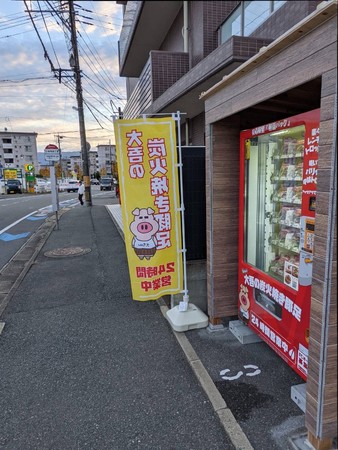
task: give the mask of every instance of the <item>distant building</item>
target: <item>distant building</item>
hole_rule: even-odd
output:
[[[116,162],[116,145],[106,144],[104,145],[97,145],[97,155],[98,169],[101,175],[111,175],[112,173],[112,163]]]
[[[93,149],[92,148],[89,152],[89,174],[90,178],[93,178],[96,173],[99,172],[98,155],[98,154],[97,150]]]
[[[83,167],[83,163],[81,153],[80,151],[63,151],[61,155],[61,167],[63,178],[68,178],[73,175],[80,171],[82,174]],[[97,151],[93,149],[89,151],[89,176],[92,178],[99,170]],[[51,165],[44,159],[44,153],[40,152],[37,154],[38,162],[38,166],[37,173],[43,168]]]
[[[31,132],[11,132],[7,131],[0,131],[0,170],[7,169],[11,169],[18,170],[24,178],[26,164],[33,165],[36,171],[38,166],[37,151],[37,133]],[[17,177],[21,179],[21,176]]]

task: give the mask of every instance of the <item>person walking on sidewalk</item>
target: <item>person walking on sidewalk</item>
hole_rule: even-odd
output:
[[[78,194],[78,198],[81,205],[85,204],[84,203],[83,200],[83,196],[85,189],[84,185],[83,184],[81,180],[79,183]]]

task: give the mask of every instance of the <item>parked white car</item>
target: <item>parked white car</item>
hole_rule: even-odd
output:
[[[36,179],[36,183],[34,187],[35,194],[36,193],[40,193],[51,192],[51,182],[47,180],[43,179]]]
[[[79,184],[79,180],[73,179],[69,179],[71,180],[66,180],[59,183],[59,191],[76,192],[78,191]]]

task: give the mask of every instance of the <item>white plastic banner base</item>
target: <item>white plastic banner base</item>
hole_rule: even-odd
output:
[[[181,332],[193,329],[204,328],[208,327],[208,316],[201,311],[198,307],[193,304],[189,303],[186,311],[181,311],[178,305],[171,309],[166,312],[166,317],[170,324],[172,328],[176,331]]]

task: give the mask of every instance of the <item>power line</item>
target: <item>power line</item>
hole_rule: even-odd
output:
[[[92,205],[91,197],[88,156],[86,136],[84,115],[82,90],[80,70],[77,42],[75,18],[74,4],[72,0],[68,0],[69,10],[69,14],[71,30],[71,38],[74,63],[74,66],[73,66],[76,84],[76,89],[79,121],[80,135],[83,170],[85,190],[85,201],[88,206]]]
[[[39,39],[42,46],[44,50],[44,57],[49,61],[51,68],[51,69],[55,74],[55,69],[53,63],[50,58],[42,40],[34,22],[33,18],[29,9],[28,8],[27,4],[27,0],[24,0],[24,3],[26,7],[33,26]]]
[[[57,57],[53,43],[51,39],[49,31],[44,17],[40,6],[40,2],[38,0],[38,4],[41,14],[44,24],[45,28],[49,38],[50,43],[54,53],[55,58],[58,63],[59,67],[61,67]]]

